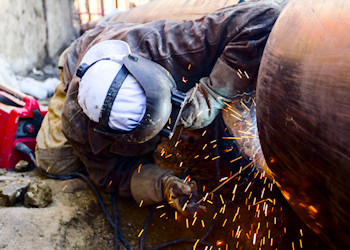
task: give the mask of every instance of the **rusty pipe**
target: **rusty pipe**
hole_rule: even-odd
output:
[[[267,162],[275,177],[284,196],[292,207],[310,228],[324,239],[330,246],[341,249],[350,247],[350,215],[348,211],[350,204],[350,58],[350,34],[348,30],[350,26],[350,1],[344,0],[291,0],[280,15],[270,35],[262,58],[257,85],[257,119],[262,148]]]

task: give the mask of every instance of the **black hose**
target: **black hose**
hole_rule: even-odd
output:
[[[140,250],[144,250],[145,237],[147,229],[152,217],[154,212],[156,208],[156,205],[153,205],[153,206],[147,217],[146,221],[143,228],[144,231],[143,232],[140,239]]]
[[[115,250],[119,250],[119,243],[118,228],[118,217],[117,210],[116,197],[115,193],[112,193],[111,196],[113,208],[114,220],[114,232],[115,246]]]

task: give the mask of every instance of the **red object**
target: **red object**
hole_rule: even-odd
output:
[[[216,241],[216,246],[220,248],[221,247],[225,245],[225,242],[221,239],[220,239]]]
[[[17,98],[16,92],[9,94],[11,89],[6,87],[6,92],[0,90],[0,168],[4,168],[8,170],[13,169],[18,161],[23,160],[29,160],[29,157],[18,151],[15,148],[16,143],[21,142],[27,145],[34,152],[36,141],[36,136],[44,116],[47,112],[47,110],[41,110],[37,101],[34,97],[27,95],[18,95],[23,98]]]

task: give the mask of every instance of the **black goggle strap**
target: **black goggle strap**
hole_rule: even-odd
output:
[[[99,125],[98,127],[103,130],[105,130],[109,128],[108,124],[109,118],[113,104],[119,91],[129,72],[125,66],[123,65],[113,80],[111,85],[110,86],[103,104],[99,117]]]
[[[102,58],[98,60],[97,60],[89,65],[90,64],[84,63],[80,64],[76,72],[76,75],[80,78],[82,78],[88,69],[92,67],[95,64],[100,61],[105,60],[112,60],[109,58]]]

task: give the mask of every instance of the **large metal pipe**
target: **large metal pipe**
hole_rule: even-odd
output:
[[[304,221],[310,227],[332,246],[339,249],[346,249],[350,247],[350,83],[350,0],[291,0],[280,15],[268,40],[260,67],[257,88],[257,115],[261,144],[267,162],[272,170],[285,198]]]
[[[175,21],[191,20],[197,18],[221,8],[236,4],[240,1],[238,0],[178,0],[174,1],[164,0],[156,0],[132,9],[126,12],[113,16],[110,20],[117,21],[123,21],[128,22],[143,23],[163,19]]]

